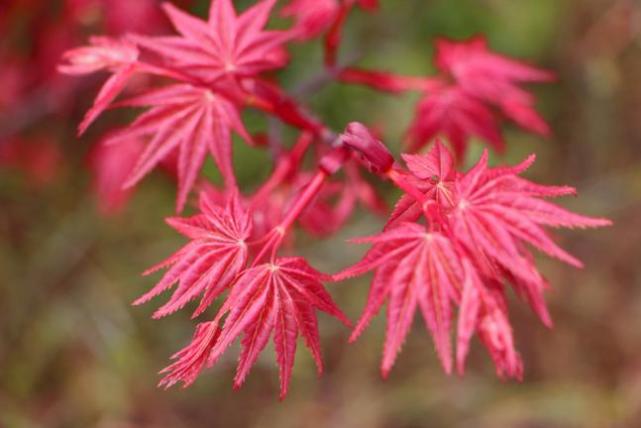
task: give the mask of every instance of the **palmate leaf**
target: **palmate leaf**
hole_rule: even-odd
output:
[[[544,199],[576,194],[576,190],[568,186],[548,186],[535,183],[518,176],[534,164],[535,156],[530,156],[518,165],[511,167],[489,168],[488,163],[488,151],[484,152],[478,163],[464,175],[453,171],[452,156],[438,141],[427,155],[404,155],[414,183],[425,192],[426,197],[434,199],[438,204],[454,237],[478,257],[477,263],[483,265],[482,261],[492,260],[526,281],[534,278],[531,265],[524,244],[528,244],[549,255],[576,267],[581,267],[580,261],[556,245],[544,227],[563,228],[590,228],[606,226],[612,224],[608,219],[593,218],[573,213]],[[404,195],[397,204],[387,225],[392,226],[403,221],[415,221],[423,214],[419,204],[410,195]]]
[[[436,65],[443,72],[453,76],[459,86],[468,94],[494,104],[501,109],[506,116],[527,130],[543,135],[549,134],[550,130],[547,124],[534,108],[535,98],[517,85],[526,82],[549,82],[555,78],[553,73],[511,59],[489,51],[486,40],[480,36],[465,42],[457,42],[441,39],[437,43]]]
[[[402,156],[409,170],[406,179],[411,181],[413,185],[423,192],[428,199],[433,199],[440,206],[445,209],[452,207],[455,202],[455,182],[458,174],[454,167],[454,158],[438,139],[431,150],[425,155],[402,154]],[[386,224],[387,230],[402,222],[415,222],[420,218],[423,212],[422,208],[411,195],[403,194],[396,204]]]
[[[567,187],[547,187],[532,183],[516,175],[533,163],[533,157],[529,158],[522,164],[514,168],[490,169],[487,164],[488,156],[486,151],[476,166],[458,180],[456,188],[457,203],[448,216],[454,236],[476,256],[478,264],[487,259],[492,260],[526,282],[540,282],[539,275],[523,253],[523,243],[527,243],[547,254],[576,267],[582,267],[581,262],[557,245],[550,237],[542,226],[574,228],[602,227],[612,223],[608,220],[583,216],[570,212],[541,198],[574,193],[574,189]]]
[[[340,11],[341,6],[338,0],[291,0],[281,11],[281,15],[285,17],[294,17],[296,20],[296,24],[293,30],[299,39],[304,40],[310,39],[328,30],[335,20]]]
[[[609,220],[578,215],[542,199],[576,193],[574,188],[538,185],[518,176],[534,162],[533,155],[513,168],[489,168],[487,164],[487,151],[476,166],[456,181],[456,204],[447,216],[450,230],[454,238],[465,247],[484,277],[508,280],[517,292],[526,299],[545,325],[551,326],[552,322],[544,301],[543,294],[548,284],[536,267],[532,256],[526,247],[531,246],[550,256],[576,267],[582,267],[582,263],[555,243],[544,227],[571,228],[603,227],[612,224]]]
[[[287,17],[294,17],[296,20],[295,28],[292,30],[300,40],[306,40],[315,37],[328,30],[335,23],[341,12],[341,8],[348,6],[357,5],[366,10],[372,10],[377,8],[378,4],[377,0],[291,0],[281,11],[281,15]]]
[[[445,137],[452,146],[458,159],[463,159],[466,152],[469,140],[473,137],[481,138],[499,152],[503,151],[505,145],[500,130],[498,119],[492,110],[482,101],[456,86],[443,85],[429,89],[417,105],[415,118],[408,132],[409,151],[419,150],[437,137]]]
[[[407,193],[399,200],[382,234],[356,241],[373,243],[372,247],[360,262],[332,277],[339,280],[375,271],[366,308],[352,335],[352,341],[358,337],[383,305],[387,302],[387,331],[382,366],[383,376],[389,372],[408,332],[416,310],[421,310],[446,372],[451,372],[451,347],[449,339],[453,306],[459,306],[459,317],[456,362],[462,373],[471,337],[476,333],[488,350],[500,376],[522,377],[522,363],[515,349],[505,301],[504,284],[510,283],[515,291],[528,302],[544,324],[550,326],[552,322],[546,307],[543,294],[548,285],[536,267],[528,246],[580,268],[580,262],[556,244],[544,227],[599,227],[609,225],[609,220],[581,216],[548,202],[545,198],[574,194],[574,188],[538,185],[518,176],[534,163],[533,155],[514,167],[488,168],[486,151],[477,165],[465,174],[456,173],[453,158],[441,144],[437,143],[427,155],[403,155],[410,172],[397,172],[395,178],[416,189],[411,196]],[[417,224],[425,219],[427,226]],[[422,198],[415,195],[423,192]]]
[[[251,140],[240,118],[236,106],[223,97],[215,94],[212,91],[187,84],[175,84],[160,89],[156,89],[122,102],[122,105],[134,107],[150,107],[148,111],[142,114],[128,127],[118,132],[110,139],[113,144],[126,140],[146,138],[147,144],[124,185],[131,188],[164,159],[171,155],[174,150],[178,150],[178,187],[177,210],[181,211],[194,184],[208,152],[214,159],[227,183],[231,187],[236,187],[232,164],[232,150],[231,131],[235,131],[245,139]]]
[[[333,277],[336,281],[375,270],[375,275],[366,307],[350,339],[355,340],[369,323],[383,304],[387,301],[387,331],[381,368],[382,374],[386,377],[392,367],[410,328],[416,311],[420,309],[428,330],[432,335],[443,367],[448,373],[452,370],[450,335],[452,312],[452,303],[460,300],[465,275],[460,255],[446,236],[438,232],[428,232],[425,227],[415,223],[404,223],[394,228],[372,237],[358,239],[358,242],[375,244],[362,261]]]
[[[276,0],[261,0],[241,14],[237,15],[231,0],[212,0],[208,21],[204,21],[187,14],[168,3],[164,3],[163,7],[168,17],[180,36],[152,37],[134,35],[130,38],[139,46],[157,54],[174,68],[205,82],[214,82],[225,76],[252,77],[265,71],[282,67],[288,59],[282,44],[291,38],[288,32],[265,30],[265,26]]]
[[[247,266],[248,250],[245,240],[250,236],[252,227],[249,214],[241,206],[237,195],[233,195],[225,208],[216,205],[203,193],[199,204],[201,213],[190,218],[169,218],[167,223],[192,241],[166,260],[148,270],[146,275],[161,269],[169,269],[160,281],[147,293],[133,303],[137,305],[144,303],[176,284],[178,285],[168,302],[155,312],[154,317],[159,318],[175,312],[200,295],[202,295],[200,304],[194,313],[194,318],[200,314],[222,293],[230,286],[237,276]]]
[[[473,85],[475,79],[479,85],[485,84],[489,85],[491,80],[514,83],[525,82],[544,82],[554,80],[554,73],[520,62],[490,51],[485,38],[481,37],[474,37],[465,42],[453,41],[445,39],[438,39],[437,44],[436,65],[442,71],[450,73],[466,84]]]
[[[162,383],[168,386],[180,381],[188,385],[195,379],[194,372],[200,371],[205,364],[204,355],[208,365],[213,365],[233,341],[242,335],[241,351],[234,383],[234,388],[239,388],[244,382],[251,368],[271,337],[273,338],[280,375],[281,399],[286,396],[294,362],[297,338],[300,333],[311,352],[320,372],[322,367],[318,329],[315,311],[320,310],[337,318],[349,326],[349,321],[335,304],[320,282],[325,277],[312,268],[301,258],[282,258],[273,262],[253,267],[244,271],[236,281],[230,294],[216,320],[207,326],[209,334],[196,334],[192,343],[176,355],[177,361],[167,369],[167,375]],[[218,319],[229,310],[223,326],[219,328]]]
[[[92,106],[87,112],[78,129],[78,133],[82,135],[98,116],[103,113],[122,91],[131,78],[138,70],[137,62],[139,54],[138,49],[130,41],[113,39],[106,37],[91,37],[90,45],[70,50],[64,53],[63,58],[68,63],[57,66],[60,72],[71,75],[80,75],[93,73],[105,69],[113,73],[109,79],[104,83]]]
[[[416,311],[421,311],[428,330],[434,339],[437,351],[446,372],[450,373],[452,369],[450,334],[452,328],[453,306],[459,306],[456,348],[456,362],[459,373],[463,373],[471,339],[476,333],[488,350],[496,366],[499,376],[520,378],[522,374],[522,362],[515,347],[501,284],[491,279],[482,280],[471,261],[457,249],[449,237],[441,233],[427,231],[423,226],[412,223],[405,223],[374,237],[357,240],[374,244],[363,260],[350,268],[334,276],[336,281],[372,270],[375,272],[366,306],[349,340],[357,339],[383,305],[387,301],[387,330],[381,368],[383,376],[388,375],[412,324]]]

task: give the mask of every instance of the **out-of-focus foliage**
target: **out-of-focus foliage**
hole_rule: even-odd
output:
[[[614,219],[614,228],[589,234],[562,233],[562,245],[580,257],[588,267],[577,271],[541,257],[541,268],[555,288],[547,293],[556,327],[548,332],[525,310],[513,305],[516,341],[526,364],[524,383],[498,381],[488,360],[475,341],[465,378],[447,377],[441,371],[432,344],[419,328],[413,330],[388,381],[381,380],[377,373],[384,328],[382,315],[354,346],[347,344],[348,331],[323,316],[319,319],[326,370],[321,380],[316,378],[313,359],[299,352],[287,401],[275,399],[274,351],[264,352],[245,387],[237,393],[229,393],[236,361],[227,355],[189,390],[157,390],[155,372],[166,364],[166,357],[189,340],[193,325],[186,312],[155,322],[150,320],[154,307],[132,308],[130,303],[154,282],[138,273],[182,244],[161,220],[173,212],[174,185],[162,174],[145,183],[119,217],[101,219],[89,192],[86,155],[95,135],[78,140],[73,133],[83,111],[97,90],[91,78],[81,90],[50,82],[42,76],[31,77],[28,96],[0,93],[0,146],[20,137],[49,150],[56,162],[44,159],[43,165],[56,165],[45,181],[26,176],[29,168],[17,168],[14,161],[0,169],[0,427],[636,427],[641,425],[641,7],[635,0],[382,0],[382,11],[376,14],[354,13],[347,27],[344,58],[403,73],[422,74],[434,67],[429,62],[434,36],[463,37],[485,32],[493,48],[557,71],[560,80],[537,90],[544,100],[540,108],[551,122],[554,136],[546,141],[507,129],[508,151],[503,158],[508,164],[536,151],[539,162],[526,176],[541,183],[567,183],[578,188],[581,198],[567,202],[569,208]],[[414,96],[395,98],[360,87],[331,84],[307,102],[337,130],[352,120],[378,123],[386,140],[398,152],[395,144],[412,117]],[[379,230],[381,220],[362,214],[329,243],[310,239],[304,254],[319,269],[334,273],[360,257],[362,249],[342,244],[345,238]],[[320,45],[293,48],[293,66],[281,77],[289,88],[318,74],[322,60]],[[239,143],[234,157],[241,186],[253,187],[269,171],[264,155]],[[367,278],[328,287],[349,316],[356,319],[366,299]],[[0,31],[27,53],[43,36],[32,29],[48,22],[4,22],[0,5]],[[0,64],[0,75],[32,74],[19,60]],[[76,41],[93,31],[94,15],[78,20],[73,35]],[[42,54],[43,74],[58,61]],[[207,1],[193,1],[192,10],[202,14]],[[259,129],[265,123],[248,114],[249,125]]]

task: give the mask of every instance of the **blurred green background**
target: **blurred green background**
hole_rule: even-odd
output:
[[[616,225],[606,230],[565,232],[558,237],[562,244],[587,264],[581,272],[540,256],[539,265],[554,287],[548,296],[556,328],[545,330],[523,304],[514,301],[511,308],[517,344],[526,364],[524,383],[499,381],[484,350],[475,342],[465,377],[443,375],[429,338],[418,320],[388,381],[380,380],[378,369],[385,324],[381,316],[355,345],[346,344],[348,332],[333,320],[320,316],[326,372],[319,380],[306,349],[298,353],[289,395],[283,403],[277,399],[278,377],[271,348],[262,355],[243,389],[235,393],[230,389],[238,349],[228,352],[215,369],[206,371],[191,389],[157,390],[157,372],[167,364],[169,356],[189,340],[194,325],[186,311],[156,322],[149,319],[155,304],[134,308],[129,304],[158,278],[141,278],[139,273],[177,248],[183,241],[163,224],[163,218],[173,214],[174,186],[160,174],[146,180],[124,213],[108,220],[99,216],[88,188],[89,176],[82,163],[92,137],[75,139],[73,130],[80,116],[52,116],[37,122],[54,136],[66,159],[54,184],[34,190],[13,171],[0,169],[0,427],[390,427],[516,427],[520,428],[641,427],[641,92],[641,3],[629,0],[384,0],[379,14],[355,13],[350,19],[341,56],[361,58],[359,64],[410,74],[431,73],[432,42],[436,36],[460,38],[485,33],[493,49],[557,71],[559,82],[534,88],[556,135],[545,141],[507,126],[508,152],[502,157],[493,154],[493,161],[514,163],[533,151],[539,158],[527,177],[544,183],[576,185],[581,195],[562,204],[586,214],[611,217]],[[322,118],[338,129],[354,119],[379,126],[393,150],[412,117],[416,95],[390,97],[364,88],[330,84],[307,101]],[[382,220],[360,211],[340,235],[328,241],[301,240],[301,251],[318,269],[333,272],[358,259],[364,248],[345,243],[345,238],[378,230]],[[294,63],[280,78],[289,89],[319,72],[322,61],[319,42],[293,48]],[[237,144],[236,163],[243,187],[253,189],[270,170],[266,155]],[[329,286],[331,294],[353,320],[364,306],[368,285],[366,278]],[[94,85],[83,91],[83,109],[98,88]],[[247,119],[257,129],[265,124],[255,113]],[[192,9],[202,14],[208,2],[198,0]],[[481,144],[474,145],[469,161],[479,156]],[[110,122],[103,120],[96,128],[109,130]],[[391,188],[382,187],[393,199]]]

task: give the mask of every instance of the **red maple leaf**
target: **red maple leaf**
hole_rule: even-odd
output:
[[[441,136],[446,138],[454,150],[458,159],[463,159],[470,137],[477,137],[483,139],[499,152],[503,151],[504,143],[496,115],[480,100],[459,87],[442,85],[430,88],[417,105],[415,118],[408,132],[409,151],[417,151],[429,143],[435,138]]]
[[[489,51],[486,40],[480,36],[465,42],[455,42],[442,39],[437,42],[436,64],[441,71],[454,77],[458,85],[469,94],[497,105],[505,115],[526,129],[544,135],[549,134],[549,126],[534,109],[535,98],[517,85],[526,82],[546,82],[554,80],[554,75],[547,71],[519,62]]]
[[[334,276],[335,281],[362,274],[370,270],[375,271],[366,307],[349,341],[355,341],[387,300],[387,331],[381,369],[383,376],[387,376],[408,333],[417,309],[421,310],[428,330],[433,336],[440,359],[446,372],[450,373],[452,368],[450,334],[453,315],[452,305],[459,305],[456,359],[459,373],[463,373],[471,338],[476,333],[489,352],[496,365],[498,376],[520,378],[522,374],[522,362],[515,348],[502,286],[499,282],[487,278],[482,281],[471,261],[454,244],[451,237],[439,232],[428,232],[423,226],[413,223],[405,223],[374,237],[361,239],[357,242],[370,242],[374,244],[362,261],[348,269]]]
[[[232,284],[238,274],[246,267],[248,256],[248,247],[245,241],[250,236],[252,227],[249,214],[241,207],[238,195],[232,195],[225,207],[217,206],[203,191],[199,205],[201,213],[190,218],[168,218],[167,223],[191,241],[169,258],[148,270],[145,275],[150,274],[160,269],[169,268],[161,280],[147,293],[133,303],[137,305],[144,303],[176,284],[178,285],[168,302],[155,312],[154,318],[159,318],[179,310],[196,297],[202,295],[201,301],[193,316],[198,316],[223,292]]]
[[[432,334],[443,368],[449,373],[452,367],[451,355],[450,332],[452,314],[451,303],[459,301],[463,286],[464,274],[461,257],[447,236],[439,232],[430,232],[424,226],[414,223],[404,223],[396,227],[373,237],[357,239],[357,242],[374,244],[362,261],[334,276],[334,280],[340,280],[375,270],[375,274],[370,291],[367,305],[350,339],[352,341],[358,337],[377,313],[382,305],[387,301],[387,330],[381,369],[383,376],[387,376],[393,365],[412,324],[416,310],[420,308],[428,330]]]
[[[545,198],[576,194],[576,189],[566,186],[550,186],[540,185],[519,177],[536,159],[533,155],[515,167],[489,168],[487,164],[488,155],[486,150],[477,165],[464,175],[457,174],[451,170],[451,155],[438,143],[428,155],[404,155],[416,186],[437,203],[443,225],[468,253],[485,278],[506,279],[513,284],[516,291],[525,298],[546,325],[552,324],[543,299],[543,292],[549,286],[536,267],[527,245],[576,267],[581,267],[582,263],[557,245],[543,227],[570,228],[602,227],[612,224],[609,220],[578,215],[549,202]],[[423,213],[423,208],[412,196],[404,195],[397,204],[386,227],[391,228],[403,221],[417,221]]]
[[[276,357],[280,370],[280,383],[281,399],[286,396],[294,360],[298,333],[302,336],[314,359],[320,373],[322,369],[317,321],[315,310],[323,311],[337,318],[347,325],[349,321],[333,302],[321,283],[324,276],[312,268],[301,258],[282,258],[273,262],[256,266],[246,270],[238,278],[216,320],[200,328],[191,344],[175,355],[177,361],[167,368],[168,375],[160,382],[167,387],[181,381],[187,386],[194,381],[197,374],[205,365],[213,365],[229,346],[242,334],[242,348],[234,383],[235,389],[240,387],[273,333]],[[218,327],[218,320],[229,310],[224,326]]]
[[[282,45],[290,38],[289,32],[264,30],[276,0],[262,0],[241,14],[237,15],[231,0],[212,0],[208,21],[204,21],[185,13],[168,3],[162,4],[165,12],[180,36],[152,37],[136,35],[131,37],[138,45],[156,53],[169,65],[204,82],[214,82],[225,76],[252,77],[262,72],[282,67],[287,61],[287,56]]]
[[[490,169],[487,164],[488,156],[486,151],[477,164],[457,181],[457,203],[448,215],[453,235],[475,255],[480,265],[487,265],[487,262],[495,262],[523,280],[539,282],[539,276],[525,252],[522,244],[527,243],[549,255],[576,267],[582,267],[581,262],[554,243],[543,227],[585,228],[606,226],[611,224],[610,220],[587,217],[573,213],[549,202],[541,198],[575,193],[574,188],[566,187],[541,186],[517,176],[534,162],[534,155],[515,168]]]
[[[521,279],[532,279],[531,262],[522,244],[527,243],[547,254],[577,267],[581,267],[581,263],[554,243],[543,227],[570,228],[604,227],[611,224],[610,220],[588,217],[573,213],[549,202],[545,198],[577,194],[576,190],[568,186],[546,186],[535,183],[518,176],[534,164],[535,158],[534,154],[515,167],[488,168],[488,151],[484,152],[477,165],[464,174],[458,174],[454,169],[451,155],[438,141],[427,155],[403,155],[411,174],[407,179],[423,191],[427,199],[434,199],[443,214],[443,220],[452,232],[474,255],[483,255],[496,262]],[[388,223],[388,227],[402,221],[416,221],[424,211],[411,195],[403,195],[397,204]]]
[[[316,36],[328,30],[335,22],[339,16],[343,7],[351,7],[356,4],[364,9],[369,10],[377,8],[378,4],[377,0],[292,0],[281,11],[282,16],[296,18],[296,25],[293,30],[300,39],[305,40]]]
[[[457,180],[456,203],[447,215],[451,233],[467,250],[484,276],[491,278],[507,278],[514,286],[516,291],[525,297],[543,322],[548,326],[552,324],[543,299],[543,292],[549,286],[537,269],[526,244],[575,267],[582,267],[582,263],[555,243],[543,227],[570,228],[602,227],[612,224],[609,220],[578,215],[549,202],[542,198],[575,194],[575,189],[567,187],[544,186],[533,183],[518,176],[534,162],[534,155],[515,167],[490,169],[487,164],[487,151],[476,166]]]
[[[488,349],[501,376],[521,377],[522,363],[515,349],[504,298],[503,283],[510,283],[518,294],[525,298],[546,325],[552,324],[542,295],[548,284],[538,271],[527,246],[531,246],[561,260],[578,267],[580,262],[556,244],[543,227],[598,227],[611,224],[608,220],[580,216],[548,202],[543,198],[574,194],[573,188],[538,185],[518,176],[534,162],[533,156],[513,167],[488,168],[486,151],[477,165],[464,175],[454,171],[452,155],[438,143],[427,155],[403,155],[410,172],[394,169],[390,177],[410,192],[400,199],[383,233],[357,241],[375,244],[360,262],[333,277],[338,280],[375,270],[367,306],[351,338],[358,336],[383,304],[388,300],[388,326],[382,366],[383,375],[387,375],[408,332],[416,310],[420,306],[446,372],[451,372],[451,348],[449,340],[453,304],[460,305],[457,353],[458,369],[462,372],[470,338],[475,332]],[[423,216],[428,227],[417,224]]]
[[[102,70],[108,70],[114,74],[104,83],[91,108],[87,112],[79,127],[79,134],[83,134],[98,116],[109,106],[125,87],[130,78],[137,70],[137,62],[139,53],[135,45],[128,41],[113,39],[106,37],[91,37],[89,46],[81,47],[64,52],[63,59],[69,63],[59,65],[58,70],[63,73],[73,75],[80,75],[93,73]]]
[[[402,156],[408,167],[409,171],[406,175],[406,179],[418,189],[424,193],[426,198],[434,200],[441,207],[452,207],[455,200],[455,182],[458,174],[454,167],[454,160],[450,152],[438,140],[427,154],[420,155],[404,154]],[[386,225],[386,230],[401,222],[415,222],[422,216],[423,210],[414,197],[408,194],[403,194],[395,206]]]
[[[242,123],[236,106],[223,97],[209,90],[186,84],[176,84],[159,89],[155,89],[136,97],[122,102],[121,105],[136,107],[150,106],[149,110],[141,115],[128,127],[123,129],[110,138],[113,144],[124,140],[144,138],[148,140],[146,148],[142,153],[124,186],[132,187],[160,162],[178,150],[178,189],[177,206],[178,212],[182,209],[203,165],[207,152],[211,154],[229,186],[236,187],[232,164],[232,151],[231,130],[235,131],[248,141],[250,138]]]
[[[301,40],[305,40],[316,36],[324,32],[331,26],[340,10],[340,4],[338,0],[292,0],[281,11],[282,16],[287,17],[296,17],[296,25],[293,30]]]

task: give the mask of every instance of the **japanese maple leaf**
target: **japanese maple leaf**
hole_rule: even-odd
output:
[[[338,0],[292,0],[281,12],[282,16],[287,17],[296,17],[296,26],[293,31],[297,32],[297,37],[304,40],[314,37],[324,32],[331,26],[340,10],[340,4]]]
[[[262,0],[241,14],[237,15],[231,0],[212,0],[208,21],[203,21],[185,13],[168,3],[164,3],[163,7],[168,17],[180,36],[150,37],[135,35],[130,38],[140,46],[154,52],[164,59],[167,64],[205,82],[214,82],[225,76],[251,77],[265,71],[282,67],[288,61],[283,45],[290,37],[289,32],[264,30],[276,0]]]
[[[232,342],[242,334],[241,353],[233,386],[239,389],[272,334],[280,373],[280,383],[281,399],[286,395],[295,357],[297,336],[301,334],[321,373],[322,367],[317,321],[315,311],[320,310],[337,318],[349,326],[349,321],[335,304],[320,282],[324,276],[312,268],[301,258],[282,258],[273,262],[256,266],[246,270],[240,275],[216,320],[199,328],[193,342],[176,355],[177,361],[166,370],[169,374],[160,382],[167,387],[181,381],[187,385],[195,379],[197,373],[206,365],[213,365]],[[220,315],[230,311],[222,327],[217,324]]]
[[[410,172],[405,176],[413,185],[425,194],[427,199],[432,199],[441,207],[446,209],[452,207],[456,201],[455,184],[458,174],[454,167],[454,158],[438,139],[428,153],[419,155],[403,154],[402,156]],[[416,222],[423,214],[423,209],[413,196],[404,193],[396,204],[385,227],[388,229],[402,222]]]
[[[382,306],[387,300],[387,330],[381,368],[383,376],[387,376],[393,365],[412,324],[415,312],[420,309],[428,330],[433,337],[438,355],[446,372],[450,373],[452,368],[450,334],[452,315],[452,302],[459,302],[465,277],[461,254],[457,250],[450,239],[442,233],[428,231],[424,226],[414,223],[405,223],[375,236],[358,239],[357,242],[372,243],[373,246],[359,263],[334,276],[335,281],[359,275],[371,270],[375,271],[366,307],[351,337],[351,341],[356,340]]]
[[[438,137],[445,137],[454,150],[458,159],[463,159],[469,140],[473,137],[481,138],[492,146],[496,150],[500,152],[504,150],[504,143],[496,115],[480,100],[469,94],[459,87],[443,85],[439,87],[435,86],[426,92],[417,106],[414,120],[408,133],[409,151],[417,151]]]
[[[145,138],[148,142],[124,186],[132,187],[159,163],[173,152],[178,150],[178,186],[177,209],[181,211],[194,184],[208,152],[213,157],[228,185],[235,188],[235,181],[232,164],[232,150],[231,131],[234,130],[246,140],[250,139],[242,123],[236,106],[223,97],[216,94],[209,90],[186,84],[176,84],[159,89],[155,89],[121,103],[126,106],[139,107],[149,106],[149,110],[138,117],[130,126],[120,131],[110,140],[114,143],[135,138]]]
[[[102,70],[109,70],[113,74],[103,85],[92,106],[87,112],[79,127],[79,134],[83,134],[93,122],[115,99],[125,87],[130,78],[137,70],[139,52],[135,45],[125,40],[112,39],[107,37],[93,37],[89,40],[91,45],[70,50],[63,55],[63,59],[69,62],[58,66],[58,70],[63,73],[73,75],[90,74]]]
[[[451,303],[460,305],[457,347],[457,366],[462,370],[470,339],[475,332],[488,349],[501,376],[521,377],[522,363],[515,349],[504,298],[503,283],[510,283],[518,294],[525,298],[546,325],[552,324],[542,295],[548,285],[536,268],[528,247],[533,247],[561,260],[578,267],[580,262],[556,244],[547,233],[544,227],[598,227],[610,224],[608,220],[587,217],[572,213],[543,199],[575,193],[571,187],[542,186],[519,177],[534,161],[533,156],[513,167],[488,168],[486,151],[477,165],[464,175],[455,172],[453,158],[441,144],[437,143],[427,155],[403,155],[409,171],[401,174],[400,170],[393,170],[397,178],[423,194],[420,198],[414,193],[401,198],[382,234],[361,241],[375,244],[361,262],[334,277],[341,279],[374,270],[375,274],[366,309],[353,334],[353,338],[359,335],[387,299],[388,303],[388,330],[382,368],[383,374],[387,374],[406,335],[417,307],[421,307],[446,371],[450,371],[450,346],[447,333],[450,327]],[[425,214],[429,229],[417,224]]]
[[[296,26],[293,30],[300,39],[304,40],[315,37],[320,34],[328,30],[335,22],[341,12],[342,7],[356,4],[365,9],[376,9],[378,1],[374,0],[291,0],[288,4],[281,12],[282,16],[296,18]]]
[[[206,193],[202,193],[199,205],[200,213],[190,218],[168,218],[167,223],[191,241],[169,258],[144,273],[148,275],[160,269],[168,269],[160,281],[147,293],[133,303],[137,305],[144,303],[176,284],[178,284],[168,302],[155,312],[154,318],[159,318],[175,312],[200,295],[202,295],[201,301],[193,316],[198,316],[223,292],[232,284],[238,274],[246,267],[248,256],[247,238],[250,236],[252,227],[249,214],[241,207],[238,194],[232,195],[225,207],[214,204],[209,198]]]
[[[601,227],[611,224],[609,220],[582,216],[566,210],[542,198],[574,193],[574,189],[567,187],[548,187],[535,184],[517,176],[534,162],[533,156],[515,168],[489,169],[487,163],[488,155],[486,150],[476,166],[457,180],[456,188],[457,200],[456,204],[448,215],[452,233],[476,258],[477,263],[490,269],[494,262],[525,282],[541,283],[541,278],[524,248],[524,244],[528,244],[549,255],[576,267],[582,267],[581,262],[561,248],[551,239],[544,226],[574,228]]]
[[[497,105],[505,115],[526,129],[544,135],[549,134],[549,127],[534,108],[535,98],[517,85],[526,82],[546,82],[554,80],[554,75],[546,70],[539,69],[494,53],[489,51],[486,40],[482,37],[478,37],[466,42],[455,42],[442,39],[437,42],[436,64],[439,69],[455,78],[459,86],[469,94]]]
[[[582,216],[568,211],[545,200],[545,198],[575,194],[575,188],[539,185],[518,176],[534,163],[535,157],[531,156],[515,167],[489,168],[487,164],[488,155],[485,151],[478,164],[463,176],[453,170],[451,155],[438,143],[427,155],[403,155],[411,174],[409,180],[428,197],[435,200],[443,216],[443,221],[456,239],[475,256],[475,261],[485,276],[492,278],[508,277],[518,291],[525,295],[546,324],[550,323],[539,294],[548,286],[535,266],[526,244],[576,267],[581,267],[581,263],[554,242],[543,227],[599,227],[611,224],[608,220]],[[397,204],[388,223],[388,229],[403,221],[417,221],[423,213],[422,208],[411,195],[404,195]]]
[[[436,201],[446,219],[447,224],[457,240],[478,256],[477,262],[489,272],[496,272],[494,262],[515,276],[515,280],[532,281],[542,284],[542,279],[536,270],[524,244],[529,244],[549,255],[580,268],[581,263],[555,243],[543,227],[581,228],[605,226],[611,224],[609,220],[583,216],[571,212],[549,202],[545,198],[576,194],[576,189],[566,186],[546,186],[537,184],[518,176],[533,164],[535,157],[531,156],[515,167],[488,168],[488,154],[486,150],[477,165],[465,174],[461,175],[454,172],[451,154],[438,143],[427,155],[403,155],[411,175],[408,179],[428,197]],[[388,228],[403,221],[416,221],[422,214],[422,209],[413,197],[405,194],[397,204],[388,223]]]

